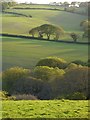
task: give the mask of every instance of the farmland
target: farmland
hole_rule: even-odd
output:
[[[69,44],[59,43],[59,44],[54,42],[42,41],[33,40],[21,39],[15,38],[3,37],[3,69],[5,69],[9,67],[17,65],[19,66],[28,67],[32,68],[37,62],[39,60],[42,58],[50,56],[55,56],[66,59],[69,62],[73,60],[79,59],[85,61],[87,61],[88,55],[88,47],[87,45],[83,45]],[[51,10],[27,9],[14,9],[10,8],[12,9],[7,9],[6,12],[18,13],[26,15],[30,15],[33,17],[26,17],[20,16],[13,14],[9,14],[3,13],[2,16],[2,33],[12,34],[21,35],[25,35],[29,36],[29,30],[40,25],[45,24],[52,24],[63,28],[64,29],[66,34],[60,38],[61,40],[72,41],[73,41],[69,34],[69,33],[74,32],[78,34],[79,36],[79,37],[78,41],[82,41],[81,42],[89,40],[86,38],[82,39],[83,30],[82,30],[80,26],[80,22],[88,18],[87,17],[87,16],[67,12],[63,11]],[[44,5],[30,5],[32,6],[26,5],[20,5],[13,7],[21,8],[19,7],[27,8],[25,7],[36,8],[49,8],[52,6]],[[61,10],[63,9],[61,8],[60,8]]]
[[[27,9],[10,9],[5,11],[8,12],[19,13],[30,16],[31,14],[32,18],[29,17],[25,17],[12,14],[5,14],[5,12],[2,16],[3,26],[2,32],[5,33],[14,34],[29,35],[29,30],[40,25],[45,24],[51,24],[61,27],[65,30],[66,33],[75,32],[80,35],[79,41],[83,41],[87,41],[87,39],[83,39],[83,40],[82,39],[81,37],[83,32],[80,26],[80,22],[87,19],[87,16],[76,14],[71,13],[63,11],[51,10],[42,10],[44,9],[40,10],[36,9],[37,10],[31,9],[27,10]],[[69,35],[66,35],[62,38],[60,39],[67,40],[72,40]]]
[[[80,100],[82,101],[78,101],[70,100],[72,101],[66,100],[55,100],[51,101],[53,100],[47,101],[36,101],[38,100],[32,101],[25,101],[21,100],[23,101],[3,101],[2,105],[3,107],[3,109],[2,114],[3,118],[88,118],[88,101]]]
[[[62,58],[68,61],[69,62],[74,60],[78,60],[78,59],[83,61],[87,61],[88,57],[88,47],[87,45],[77,44],[71,43],[73,44],[67,43],[60,43],[47,41],[39,40],[29,39],[25,39],[9,37],[3,37],[2,47],[3,53],[2,52],[3,58],[3,69],[5,70],[7,68],[14,66],[19,66],[29,68],[33,68],[40,59],[43,58],[51,56],[54,56]]]
[[[18,35],[29,36],[29,30],[35,27],[39,26],[43,24],[49,24],[64,28],[65,34],[58,39],[63,40],[67,42],[67,43],[63,42],[59,42],[41,39],[37,39],[31,38],[29,39],[16,37],[2,36],[2,40],[0,42],[2,45],[2,69],[5,76],[3,79],[3,84],[5,91],[10,92],[11,98],[15,93],[20,94],[25,97],[26,94],[30,94],[37,98],[37,100],[31,100],[30,97],[28,101],[25,98],[12,100],[8,99],[2,101],[2,109],[1,113],[3,118],[60,118],[71,118],[69,119],[78,118],[88,118],[88,99],[90,95],[83,93],[87,93],[87,73],[88,65],[84,64],[86,66],[73,64],[72,61],[79,60],[82,62],[88,62],[88,47],[90,46],[81,42],[86,42],[89,40],[86,38],[82,39],[82,35],[85,31],[79,26],[82,21],[87,19],[87,16],[83,15],[64,11],[64,8],[58,6],[40,5],[18,5],[5,10],[2,14],[0,12],[0,17],[2,17],[2,33]],[[67,61],[67,68],[63,69],[59,67],[53,68],[43,66],[40,68],[49,68],[44,70],[42,79],[35,76],[35,71],[37,62],[41,59],[47,57],[58,57],[63,59]],[[75,32],[79,37],[77,42],[69,43],[69,42],[73,40],[69,34]],[[21,72],[26,69],[30,70],[29,76],[23,77],[24,74]],[[77,9],[78,12],[82,12],[86,9]],[[51,92],[53,97],[45,97],[50,94],[48,93]],[[60,77],[60,68],[64,74]],[[47,81],[44,82],[44,78],[49,79],[50,83]],[[52,69],[54,70],[50,73],[51,68]],[[46,71],[49,74],[44,74]],[[14,69],[7,69],[12,67]],[[21,94],[17,92],[20,90]],[[37,9],[41,7],[43,9]],[[18,15],[22,13],[24,15]],[[72,96],[77,95],[73,98]],[[82,96],[77,97],[81,94]],[[40,73],[39,76],[43,74]],[[9,85],[11,87],[6,87]],[[68,97],[68,95],[73,95]],[[62,95],[61,97],[61,93],[63,93]],[[77,43],[80,42],[81,44]],[[20,73],[20,78],[19,76]],[[74,93],[79,93],[77,94]]]

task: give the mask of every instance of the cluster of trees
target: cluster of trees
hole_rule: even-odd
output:
[[[87,37],[90,38],[90,33],[89,35],[90,31],[90,21],[89,20],[85,20],[81,22],[80,25],[82,28],[84,32],[83,37]]]
[[[29,33],[30,34],[31,34],[34,38],[35,34],[39,34],[38,35],[39,38],[43,38],[43,35],[47,36],[47,39],[50,40],[50,37],[53,36],[54,38],[54,39],[58,40],[59,38],[64,32],[63,28],[58,27],[53,25],[47,24],[43,24],[43,25],[36,27],[30,30]]]
[[[65,7],[67,6],[68,7],[70,5],[78,7],[76,5],[80,6],[81,7],[87,7],[89,3],[90,2],[84,2],[76,1],[72,1],[71,3],[67,1],[63,2],[51,2],[48,4],[53,5],[57,5]]]
[[[2,11],[3,11],[11,7],[16,5],[17,3],[13,0],[0,0],[0,4],[2,7]]]
[[[81,20],[80,26],[84,32],[82,36],[82,38],[90,38],[90,33],[89,35],[90,31],[90,21],[88,20],[83,20],[82,22]],[[75,42],[77,42],[77,40],[79,37],[79,35],[75,33],[71,33],[70,35],[74,41]]]
[[[3,77],[2,75],[3,81],[3,82],[2,86],[3,90],[8,92],[8,93],[12,95],[22,97],[19,95],[22,95],[24,100],[24,96],[27,97],[24,95],[31,95],[36,96],[37,99],[60,99],[64,98],[69,99],[86,99],[90,98],[90,96],[88,93],[88,71],[90,71],[90,68],[86,66],[85,66],[84,62],[80,61],[74,61],[70,63],[62,59],[54,57],[50,57],[48,58],[42,59],[38,62],[33,70],[20,68],[21,67],[16,67],[8,69],[7,70],[3,72]],[[82,65],[79,64],[81,63]]]
[[[43,24],[43,25],[36,27],[30,30],[29,33],[30,35],[31,33],[32,37],[35,37],[35,35],[38,35],[39,38],[43,38],[45,35],[49,41],[51,39],[49,38],[56,40],[57,40],[61,37],[59,36],[63,36],[64,35],[64,31],[63,28],[48,24]],[[75,42],[76,42],[79,36],[77,34],[73,33],[70,34],[70,35],[74,41]]]
[[[32,37],[38,36],[38,38],[43,38],[46,37],[49,41],[51,39],[58,40],[60,37],[65,35],[64,29],[60,27],[55,26],[50,24],[43,24],[43,25],[33,28],[29,31],[29,34],[33,36]],[[86,20],[85,20],[81,22],[80,25],[83,29],[84,31],[83,35],[81,36],[84,37],[89,37],[90,35],[88,34],[90,31],[90,21]],[[72,38],[74,42],[77,42],[77,40],[80,36],[77,34],[73,32],[74,33],[70,33],[70,37]]]

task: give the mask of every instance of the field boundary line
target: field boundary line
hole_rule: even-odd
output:
[[[9,34],[0,34],[0,36],[12,37],[21,38],[29,39],[38,40],[46,41],[57,42],[67,43],[71,44],[69,43],[78,44],[82,44],[85,45],[83,44],[89,45],[90,43],[90,42],[81,42],[77,41],[77,42],[72,41],[58,40],[50,40],[42,38],[34,37],[21,35]]]
[[[25,17],[29,17],[32,18],[32,16],[31,15],[27,15],[20,13],[12,12],[2,11],[3,14],[9,14],[21,16]]]

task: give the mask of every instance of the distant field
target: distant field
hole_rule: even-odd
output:
[[[48,22],[56,25],[59,26],[63,27],[66,31],[81,31],[80,27],[80,23],[81,21],[86,19],[87,17],[82,15],[71,13],[70,13],[63,11],[46,10],[24,10],[26,9],[22,10],[23,9],[19,10],[11,9],[13,10],[7,10],[12,12],[21,13],[27,15],[32,15],[32,19],[30,20],[36,19],[40,20],[44,20],[44,22],[45,22],[49,21]],[[34,24],[34,21],[33,22]]]
[[[23,101],[3,101],[2,103],[3,109],[3,113],[2,111],[3,118],[72,118],[70,119],[75,118],[88,118],[88,101],[82,100],[75,101],[73,100],[55,100],[51,101],[53,100],[45,101],[46,100],[41,101],[35,100],[37,101],[25,101],[21,100]]]
[[[56,8],[61,10],[65,9],[63,7],[52,5],[43,5],[45,4],[41,5],[42,4],[38,5],[40,4],[36,5],[37,4],[25,5],[20,4],[13,7],[14,8],[48,8],[55,9]]]
[[[36,9],[38,10],[28,9],[30,10],[22,9],[18,9],[20,10],[14,9],[10,9],[6,11],[11,12],[21,13],[27,15],[31,15],[32,17],[32,18],[9,14],[3,14],[2,17],[3,25],[2,23],[3,29],[2,29],[3,31],[1,32],[5,33],[18,34],[29,35],[28,33],[30,29],[31,29],[37,26],[44,24],[51,24],[55,25],[59,27],[61,26],[65,31],[66,32],[75,32],[80,35],[79,41],[82,41],[81,37],[83,32],[81,28],[80,27],[80,22],[88,18],[87,17],[87,16],[71,13],[63,11],[49,10],[40,10]],[[72,39],[67,35],[60,39],[68,40]],[[86,39],[82,39],[85,41],[86,41]]]
[[[69,62],[73,60],[79,60],[79,59],[83,61],[87,61],[88,57],[88,45],[83,45],[67,43],[59,43],[47,41],[38,40],[28,39],[24,39],[8,37],[3,37],[2,48],[3,64],[2,63],[4,71],[7,68],[14,66],[19,66],[27,68],[33,68],[40,59],[43,58],[51,56],[56,56],[64,59],[68,61]]]

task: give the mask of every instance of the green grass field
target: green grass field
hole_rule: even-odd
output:
[[[20,10],[14,9],[10,9],[6,11],[10,12],[21,13],[27,15],[31,15],[32,17],[32,18],[9,14],[3,14],[2,17],[2,27],[3,25],[2,31],[3,33],[18,34],[29,35],[28,33],[30,29],[31,29],[37,26],[44,24],[51,24],[55,25],[59,27],[62,27],[65,31],[66,32],[74,32],[80,35],[79,41],[82,41],[81,37],[83,32],[80,26],[80,22],[87,19],[87,16],[71,13],[63,11],[49,10],[41,10],[35,9],[37,10],[29,9],[30,10],[22,9],[18,9]],[[69,35],[67,35],[60,39],[69,40],[71,39]],[[82,39],[85,41],[88,39]]]
[[[49,8],[53,9],[58,8],[56,9],[64,10],[64,8],[59,6],[58,6],[53,5],[55,6],[51,5],[37,4],[39,5],[35,4],[28,5],[22,4],[18,4],[20,5],[13,6],[13,8],[48,8],[49,10]]]
[[[45,101],[47,100],[39,101],[40,100],[32,101],[25,101],[21,100],[23,101],[3,101],[2,104],[3,109],[2,113],[2,117],[5,118],[88,118],[88,101],[84,100],[80,100],[76,101],[72,100],[53,100]]]
[[[46,10],[27,10],[23,9],[25,10],[20,9],[22,10],[10,9],[12,10],[6,10],[12,12],[21,13],[27,15],[32,15],[32,18],[30,21],[34,20],[32,19],[42,20],[45,22],[47,22],[55,25],[60,26],[64,28],[64,30],[69,31],[79,31],[79,32],[81,31],[80,26],[80,22],[86,19],[87,17],[85,16],[72,13],[70,13],[63,11]],[[35,22],[38,23],[38,22],[39,21]],[[34,21],[33,22],[34,24]]]
[[[2,41],[0,41],[0,43],[2,46],[2,67],[4,71],[8,68],[16,66],[32,69],[33,69],[37,62],[42,58],[53,56],[55,57],[59,57],[64,59],[68,62],[75,61],[73,60],[78,60],[87,61],[88,57],[88,45],[71,43],[64,43],[39,40],[32,39],[28,39],[9,37],[2,37]],[[72,118],[88,118],[88,109],[89,105],[87,100],[77,100],[79,101],[73,100],[35,100],[23,101],[25,100],[17,101],[8,101],[8,100],[2,102],[2,112],[0,109],[0,115],[2,114],[3,119],[4,118]],[[36,10],[32,9],[27,10],[23,9],[24,10],[18,9],[20,10],[12,9],[8,9],[7,11],[25,14],[26,15],[31,15],[32,17],[33,18],[27,17],[25,17],[12,14],[2,14],[2,16],[0,12],[0,17],[2,17],[2,33],[26,35],[30,35],[28,33],[31,28],[44,24],[52,24],[60,27],[60,25],[64,29],[66,33],[74,32],[80,35],[80,37],[78,41],[86,41],[86,39],[81,40],[81,36],[83,32],[81,28],[80,27],[80,22],[87,19],[87,16],[76,14],[71,13],[63,11],[45,10]],[[53,8],[51,7],[53,6],[37,5],[33,5],[29,6],[23,5],[23,7],[38,8]],[[67,35],[63,37],[62,36],[61,40],[73,40]],[[20,8],[21,6],[22,5],[18,6],[14,6]],[[54,8],[57,6],[52,7]]]
[[[3,37],[2,48],[3,64],[3,69],[5,69],[9,67],[15,66],[19,66],[27,68],[33,68],[40,59],[43,58],[51,56],[54,56],[62,58],[68,61],[69,62],[74,60],[78,60],[87,61],[88,57],[88,45],[83,45],[67,43],[60,43],[48,41],[38,40],[28,39],[24,39],[9,37]]]

